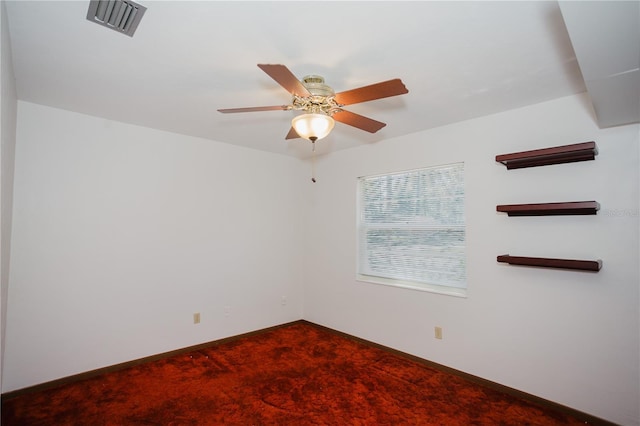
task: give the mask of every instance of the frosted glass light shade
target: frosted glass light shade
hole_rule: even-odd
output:
[[[321,139],[325,137],[330,133],[334,126],[335,122],[333,118],[327,115],[314,113],[315,114],[303,114],[295,117],[292,121],[292,126],[299,136],[313,141]]]

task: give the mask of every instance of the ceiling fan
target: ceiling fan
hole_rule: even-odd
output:
[[[292,95],[292,103],[288,105],[267,106],[223,109],[217,110],[222,113],[235,113],[280,110],[290,110],[303,111],[304,113],[295,117],[292,121],[292,126],[285,139],[305,138],[313,142],[327,136],[334,127],[334,120],[374,134],[387,124],[343,109],[343,106],[409,93],[401,79],[395,79],[337,93],[329,86],[324,83],[324,78],[316,75],[309,75],[299,81],[286,66],[277,64],[257,64],[261,69]]]

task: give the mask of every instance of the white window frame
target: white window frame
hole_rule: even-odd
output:
[[[409,224],[400,222],[367,224],[365,220],[365,202],[363,194],[363,186],[367,180],[377,179],[399,175],[411,175],[427,172],[431,170],[455,167],[460,167],[462,176],[461,188],[463,197],[462,208],[464,212],[464,163],[454,163],[417,169],[360,177],[358,178],[357,211],[357,270],[356,281],[387,285],[404,288],[461,297],[466,297],[467,293],[466,272],[466,220],[457,218],[457,223],[445,224],[434,224],[415,222]],[[450,247],[455,256],[461,256],[462,269],[457,270],[463,275],[464,283],[456,282],[456,283],[416,281],[410,279],[392,278],[377,275],[368,268],[366,231],[373,229],[391,229],[414,230],[422,232],[431,230],[436,231],[454,229],[458,231],[463,230],[463,246]]]

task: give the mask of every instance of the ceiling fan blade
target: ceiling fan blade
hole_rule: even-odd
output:
[[[254,112],[262,111],[283,110],[289,110],[291,106],[285,105],[280,106],[270,106],[254,107],[236,108],[222,109],[218,109],[219,112],[224,113],[231,113]]]
[[[335,101],[341,105],[347,105],[369,101],[408,93],[408,90],[404,84],[399,78],[391,80],[338,93],[335,96]]]
[[[355,113],[348,111],[342,110],[339,112],[335,112],[332,116],[336,121],[364,130],[371,133],[374,133],[386,126],[386,124]]]
[[[292,126],[290,130],[288,133],[285,138],[285,140],[300,138],[300,137],[297,133],[293,127]]]
[[[259,69],[260,68],[289,92],[294,95],[305,97],[311,96],[311,93],[306,88],[293,74],[286,66],[275,64],[258,64]]]

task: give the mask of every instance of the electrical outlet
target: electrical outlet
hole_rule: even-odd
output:
[[[282,296],[281,299],[281,305],[284,306],[287,304],[287,298],[286,296]]]
[[[201,320],[200,313],[198,312],[193,314],[193,323],[195,324],[199,324]]]
[[[436,326],[435,329],[435,338],[437,339],[441,339],[443,338],[442,331],[442,327]]]
[[[227,305],[227,306],[224,307],[224,314],[227,318],[231,313],[231,307]]]

